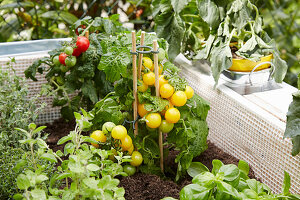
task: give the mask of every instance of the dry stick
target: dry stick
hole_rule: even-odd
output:
[[[142,68],[142,62],[143,54],[141,54],[139,55],[138,64],[138,77],[140,80]],[[144,44],[145,35],[145,31],[142,31],[141,34],[140,45],[143,46]],[[139,49],[142,51],[145,49],[143,48]]]
[[[137,70],[136,61],[137,55],[135,54],[136,52],[136,35],[135,31],[132,31],[132,49],[133,55],[132,53],[133,61],[133,89],[134,101],[133,105],[134,117],[134,121],[138,120],[137,119],[137,86]],[[134,135],[137,136],[138,134],[138,124],[136,121],[135,126]]]
[[[154,64],[155,80],[155,84],[156,96],[159,97],[159,75],[158,58],[158,54],[156,53],[154,53]],[[164,171],[163,154],[163,136],[162,131],[159,130],[159,139],[160,157],[160,167],[162,172]],[[153,40],[153,49],[154,51],[158,51],[158,45],[157,40]]]

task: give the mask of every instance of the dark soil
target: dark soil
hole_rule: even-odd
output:
[[[57,145],[58,140],[63,137],[69,134],[70,131],[74,130],[75,126],[75,121],[66,122],[66,121],[62,119],[57,119],[59,120],[55,120],[52,124],[48,123],[44,125],[48,127],[45,129],[44,129],[46,133],[50,133],[49,134],[47,141],[49,147],[55,151],[60,150],[63,152],[64,145]]]
[[[170,197],[179,198],[179,193],[182,188],[186,185],[191,183],[191,177],[187,176],[179,183],[177,184],[170,180],[165,180],[155,175],[144,174],[140,173],[136,173],[135,175],[128,177],[124,177],[120,178],[120,186],[124,187],[125,191],[125,200],[159,200],[165,197]],[[56,145],[57,141],[62,137],[68,134],[72,130],[74,130],[75,125],[74,121],[70,122],[66,122],[62,119],[58,119],[52,124],[46,124],[47,128],[46,127],[45,131],[50,134],[47,141],[50,147],[51,148],[56,151],[59,150],[63,151],[64,145]],[[225,152],[219,148],[209,141],[207,141],[208,145],[208,149],[199,156],[194,159],[194,160],[202,163],[207,166],[211,170],[212,168],[212,161],[215,159],[219,159],[225,164],[238,164],[238,159]],[[168,158],[164,161],[166,166],[171,166],[172,170],[176,170],[177,166],[174,162],[176,155],[179,153],[175,151],[170,151]],[[256,179],[254,173],[250,167],[249,177]],[[170,177],[171,179],[175,177]]]
[[[232,58],[237,59],[241,59],[243,58],[239,56],[234,52],[238,51],[238,48],[234,46],[230,47],[232,54]]]

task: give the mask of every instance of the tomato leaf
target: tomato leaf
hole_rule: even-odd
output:
[[[293,100],[289,107],[287,115],[287,122],[286,129],[284,135],[285,138],[292,138],[293,144],[293,148],[292,153],[294,156],[298,154],[300,151],[300,107],[300,93],[299,91],[294,94],[293,95]]]

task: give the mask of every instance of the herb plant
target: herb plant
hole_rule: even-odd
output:
[[[28,86],[23,78],[17,76],[12,66],[16,59],[12,59],[6,66],[1,66],[0,73],[0,172],[0,199],[8,199],[12,198],[12,194],[16,193],[18,190],[16,183],[16,179],[20,171],[12,170],[17,163],[28,149],[19,143],[18,141],[24,138],[24,136],[20,134],[13,128],[18,127],[25,129],[29,123],[37,119],[38,113],[43,109],[43,105],[39,106],[38,96],[28,96],[29,93]]]
[[[81,135],[82,131],[90,128],[92,124],[88,121],[91,116],[82,109],[83,115],[76,113],[76,125],[75,130],[70,132],[70,134],[60,139],[57,144],[62,144],[67,143],[64,149],[64,153],[60,151],[54,152],[48,147],[44,140],[39,137],[33,137],[46,127],[38,127],[34,124],[29,125],[30,132],[19,128],[18,130],[24,133],[28,137],[20,142],[24,144],[29,144],[31,150],[28,156],[19,162],[16,168],[20,169],[26,161],[33,164],[33,168],[26,171],[18,176],[17,181],[18,188],[23,192],[14,195],[14,199],[85,199],[106,199],[123,200],[125,192],[123,188],[118,188],[119,180],[114,178],[114,176],[121,175],[127,175],[123,170],[121,164],[130,161],[129,157],[123,156],[122,152],[115,158],[119,161],[115,163],[107,158],[113,153],[110,151],[98,149],[86,143],[97,143],[97,141],[90,137]],[[52,163],[59,163],[54,175],[50,177],[45,174],[45,165],[38,165],[39,160],[46,160]],[[62,160],[61,156],[68,156],[68,159]],[[38,149],[33,148],[38,144]]]
[[[232,164],[224,165],[220,160],[215,160],[211,163],[213,164],[213,168],[211,172],[201,163],[197,162],[192,163],[189,169],[188,168],[188,173],[193,177],[192,184],[187,185],[181,190],[180,195],[180,200],[209,200],[218,199],[223,200],[230,199],[243,200],[248,199],[265,200],[269,199],[278,200],[286,200],[290,199],[296,200],[300,198],[298,194],[293,195],[289,193],[290,183],[290,178],[289,173],[285,172],[282,194],[272,194],[270,189],[264,184],[254,179],[249,179],[248,175],[249,171],[249,165],[244,161],[240,160],[238,166]],[[162,200],[175,200],[168,197]]]

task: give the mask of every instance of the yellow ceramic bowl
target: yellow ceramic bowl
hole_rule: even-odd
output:
[[[245,72],[251,72],[254,67],[259,64],[263,62],[269,61],[273,58],[273,54],[270,54],[270,55],[262,57],[260,61],[256,62],[250,60],[244,59],[232,59],[232,66],[228,69],[232,71]],[[257,71],[268,68],[271,65],[269,64],[264,64],[256,69],[255,71]]]

